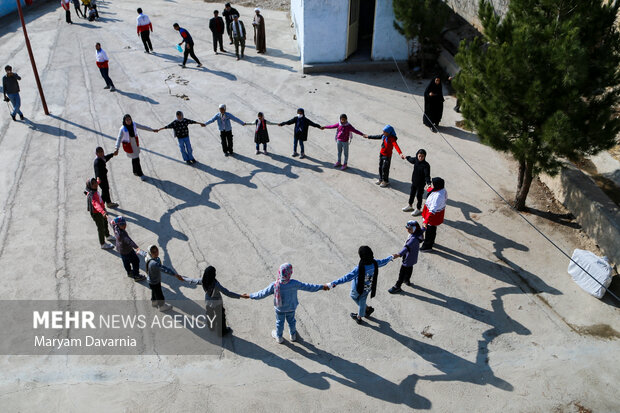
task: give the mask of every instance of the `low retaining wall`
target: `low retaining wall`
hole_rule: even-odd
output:
[[[541,181],[547,185],[557,199],[576,217],[584,231],[595,240],[598,245],[611,262],[620,265],[620,211],[616,204],[610,200],[600,188],[588,176],[571,164],[567,164],[554,178],[544,174],[540,175]]]

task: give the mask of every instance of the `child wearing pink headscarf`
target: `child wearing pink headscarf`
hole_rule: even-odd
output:
[[[276,329],[272,331],[272,337],[279,343],[283,342],[283,334],[285,319],[288,324],[291,342],[297,340],[295,313],[298,304],[297,291],[300,290],[312,292],[318,291],[322,289],[327,290],[327,286],[316,284],[307,284],[291,278],[293,269],[291,264],[286,263],[281,265],[276,280],[263,290],[250,294],[248,298],[255,299],[261,299],[273,294],[274,296],[274,306],[276,317]]]

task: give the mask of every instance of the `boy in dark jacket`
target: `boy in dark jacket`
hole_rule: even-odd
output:
[[[190,119],[184,118],[182,111],[176,111],[176,119],[169,124],[154,131],[157,132],[163,129],[174,129],[174,136],[178,139],[178,144],[183,160],[189,165],[195,164],[197,162],[193,156],[193,152],[189,136],[188,124],[199,124],[205,128],[205,124]]]
[[[171,269],[163,265],[159,256],[159,248],[155,245],[150,245],[148,253],[146,257],[146,271],[148,276],[149,286],[152,292],[151,297],[151,302],[153,307],[157,307],[162,312],[172,310],[173,306],[165,302],[165,298],[161,286],[161,272],[164,272],[175,277],[180,281],[184,281],[184,278]]]
[[[299,108],[297,111],[297,116],[287,121],[279,123],[279,126],[295,124],[294,131],[294,151],[292,155],[294,157],[300,156],[300,158],[305,158],[304,143],[307,139],[308,135],[308,130],[310,126],[323,130],[324,128],[305,117],[305,112],[303,108]],[[301,154],[297,153],[297,149],[298,141],[300,146]]]
[[[119,207],[117,203],[111,201],[109,189],[109,184],[107,176],[108,171],[106,166],[107,162],[115,156],[115,152],[105,155],[103,147],[96,147],[96,157],[94,161],[94,171],[98,184],[101,188],[102,192],[101,196],[103,201],[108,208],[114,208]]]
[[[406,160],[415,166],[412,173],[412,182],[408,204],[406,207],[402,208],[402,211],[407,212],[413,211],[411,215],[416,216],[421,214],[422,203],[423,199],[423,194],[425,186],[430,186],[431,182],[430,173],[430,166],[425,159],[426,155],[426,151],[423,149],[419,149],[415,157],[407,156]],[[413,202],[417,196],[417,203],[415,211],[413,208]]]
[[[382,140],[382,143],[380,151],[379,168],[379,180],[375,183],[383,188],[389,186],[389,172],[393,148],[399,153],[402,159],[406,159],[396,142],[397,138],[394,128],[390,125],[386,125],[383,129],[382,135],[363,135],[364,138],[371,139]]]
[[[395,257],[402,257],[402,264],[400,270],[398,279],[395,285],[388,290],[391,295],[402,291],[401,287],[403,283],[411,287],[411,278],[413,267],[417,262],[419,253],[420,244],[423,240],[424,229],[415,221],[411,220],[406,223],[406,228],[409,235],[402,250],[397,254],[395,254]]]

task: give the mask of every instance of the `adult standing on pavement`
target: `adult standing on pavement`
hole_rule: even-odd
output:
[[[71,2],[71,0],[61,0],[61,5],[64,10],[65,10],[66,22],[66,23],[71,24],[72,24],[70,8]]]
[[[437,128],[442,118],[443,110],[443,104],[444,100],[441,80],[439,76],[435,76],[431,81],[425,90],[424,95],[424,107],[423,124],[430,128],[432,132],[437,133]]]
[[[94,167],[95,177],[99,186],[100,186],[102,191],[101,198],[108,208],[114,208],[118,207],[118,203],[112,203],[109,188],[109,184],[107,174],[108,170],[106,164],[111,158],[115,156],[115,153],[111,153],[106,155],[102,147],[96,147],[96,157],[94,161]]]
[[[244,53],[246,36],[246,31],[243,23],[238,19],[239,15],[234,15],[231,25],[232,36],[235,48],[235,53],[238,60],[244,57]],[[239,48],[241,48],[241,55],[239,55]]]
[[[233,20],[233,16],[235,15],[239,16],[241,14],[234,8],[232,8],[230,3],[226,3],[225,8],[222,14],[223,14],[225,21],[227,33],[229,37],[231,46],[233,44],[233,40],[231,24]]]
[[[266,53],[266,47],[265,24],[264,17],[260,13],[260,9],[255,7],[255,15],[253,20],[254,34],[254,41],[256,48],[256,52],[260,54],[262,53]]]
[[[18,74],[13,72],[11,66],[7,65],[5,68],[6,75],[3,77],[2,82],[4,98],[6,102],[10,101],[13,107],[13,111],[11,112],[11,116],[14,121],[16,120],[16,115],[19,114],[20,120],[24,120],[24,116],[20,109],[21,104],[19,83],[18,81],[22,79]]]
[[[137,19],[137,32],[141,39],[145,48],[145,53],[149,53],[153,51],[152,44],[150,40],[150,33],[153,29],[152,24],[148,16],[148,15],[143,14],[142,8],[138,8],[137,11],[138,14]]]
[[[214,17],[210,19],[209,26],[210,30],[212,33],[213,45],[214,53],[218,54],[217,50],[217,46],[219,42],[220,52],[226,52],[223,48],[223,36],[225,24],[223,19],[219,16],[219,12],[216,10],[212,13],[214,13]]]
[[[178,31],[182,38],[182,42],[177,45],[181,46],[185,42],[184,57],[183,63],[179,66],[185,68],[186,63],[189,55],[196,61],[198,67],[203,67],[199,60],[196,56],[194,52],[194,44],[193,39],[189,32],[185,29],[180,27],[177,22],[173,24],[174,29]]]
[[[116,142],[114,155],[118,155],[119,148],[122,144],[123,149],[132,162],[133,175],[140,177],[143,181],[145,178],[141,166],[139,157],[140,151],[138,129],[154,132],[158,132],[149,127],[141,125],[133,122],[130,115],[126,114],[123,118],[123,123],[120,129]]]
[[[110,89],[111,92],[114,92],[116,90],[112,80],[109,76],[109,59],[105,51],[101,47],[101,43],[96,43],[96,64],[100,71],[101,75],[105,81],[107,85],[103,89]]]

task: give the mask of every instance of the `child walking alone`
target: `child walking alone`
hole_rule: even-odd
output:
[[[381,139],[382,141],[380,152],[379,165],[379,180],[375,183],[383,188],[389,186],[389,173],[393,148],[399,153],[402,159],[406,159],[396,142],[397,138],[394,128],[390,125],[386,125],[383,129],[382,135],[364,135],[364,138],[371,139]]]
[[[279,343],[283,343],[283,334],[285,319],[288,324],[291,341],[297,341],[297,336],[295,314],[296,309],[299,304],[297,294],[298,290],[313,292],[330,289],[327,285],[311,284],[304,283],[297,280],[291,279],[293,268],[291,264],[287,263],[281,265],[278,273],[277,280],[264,289],[249,295],[250,299],[261,299],[273,294],[274,296],[274,306],[276,318],[276,329],[272,331],[272,337]]]
[[[335,168],[340,167],[342,171],[347,169],[349,150],[349,144],[352,139],[352,133],[355,133],[361,136],[365,135],[352,126],[348,121],[347,114],[341,114],[339,123],[332,125],[327,125],[322,128],[325,129],[331,129],[338,128],[335,137],[337,145],[337,152],[338,154],[337,161],[334,165]],[[341,157],[344,150],[344,163],[341,163]]]
[[[276,123],[272,122],[265,119],[262,112],[258,112],[256,120],[252,123],[245,123],[244,126],[255,125],[255,135],[254,139],[256,146],[256,155],[260,154],[259,145],[262,144],[263,148],[264,154],[268,155],[267,148],[267,144],[269,141],[269,136],[267,128],[267,125],[279,125]]]
[[[358,324],[362,324],[362,317],[368,317],[374,312],[374,308],[366,304],[369,293],[371,298],[375,297],[378,277],[378,268],[385,266],[395,258],[396,254],[392,255],[380,260],[375,260],[373,252],[371,248],[367,246],[361,246],[358,251],[360,262],[352,271],[340,278],[326,285],[326,288],[333,288],[340,284],[353,281],[350,295],[353,300],[358,306],[358,313],[350,313],[350,317],[355,320]]]
[[[400,270],[398,279],[395,285],[388,290],[391,295],[402,291],[401,287],[404,282],[407,286],[411,286],[411,277],[413,269],[413,265],[417,263],[420,244],[423,240],[424,229],[415,221],[409,220],[405,226],[409,235],[402,250],[394,258],[402,257],[402,264]]]

